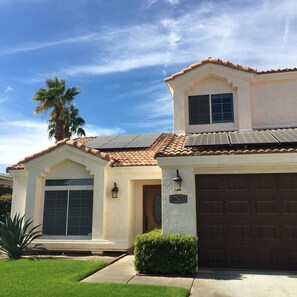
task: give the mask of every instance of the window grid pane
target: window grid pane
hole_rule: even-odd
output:
[[[68,230],[67,235],[89,235],[92,231],[92,220],[93,198],[93,190],[81,190],[77,191],[69,191],[69,200],[68,223]]]
[[[43,235],[88,235],[92,233],[92,223],[93,201],[93,190],[65,190],[61,191],[45,191],[43,224]]]
[[[65,186],[82,185],[93,185],[93,179],[47,179],[45,182],[45,186]]]
[[[44,206],[43,227],[43,235],[66,235],[66,223],[67,205],[67,201],[68,191],[46,191],[45,194]]]
[[[212,117],[212,123],[221,123],[234,122],[233,103],[233,96],[232,92],[227,94],[219,94],[211,95],[211,99]]]

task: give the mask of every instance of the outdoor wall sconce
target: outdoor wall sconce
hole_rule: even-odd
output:
[[[177,170],[177,174],[176,175],[173,179],[174,190],[177,191],[181,191],[182,189],[182,183],[183,179],[181,178],[179,174],[179,170]]]
[[[112,198],[117,198],[118,192],[119,190],[116,183],[114,183],[114,186],[111,191],[112,195]]]

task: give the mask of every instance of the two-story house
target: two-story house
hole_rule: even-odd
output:
[[[35,224],[43,224],[43,236],[39,241],[49,249],[91,251],[126,250],[132,247],[136,235],[161,226],[164,233],[184,233],[198,235],[198,262],[201,267],[263,268],[272,269],[297,269],[297,128],[297,69],[260,71],[216,59],[209,58],[187,68],[165,80],[172,96],[174,108],[174,133],[119,135],[81,138],[74,140],[64,140],[45,150],[30,156],[7,169],[14,178],[14,194],[12,213],[20,213],[33,218]]]

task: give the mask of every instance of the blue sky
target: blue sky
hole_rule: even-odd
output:
[[[172,130],[172,102],[164,78],[200,60],[210,56],[224,59],[261,70],[291,67],[297,67],[297,4],[295,0],[230,0],[204,1],[192,0],[85,0],[0,0],[0,134],[1,138],[0,151],[0,172],[4,172],[7,166],[53,143],[47,139],[46,120],[40,116],[35,116],[33,111],[37,104],[32,99],[36,90],[44,85],[44,80],[56,76],[66,79],[68,87],[77,86],[81,91],[76,100],[76,104],[86,122],[87,135],[102,135],[118,133],[142,133]]]

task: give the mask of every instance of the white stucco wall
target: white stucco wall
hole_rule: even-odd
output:
[[[297,173],[297,153],[287,153],[285,154],[268,154],[246,155],[226,155],[204,156],[170,157],[157,158],[158,163],[163,172],[162,179],[162,219],[163,217],[162,229],[165,234],[176,233],[185,233],[195,235],[197,234],[196,225],[196,201],[195,174],[239,174],[272,173]],[[188,203],[180,204],[169,203],[169,195],[180,193],[188,196]],[[173,189],[172,180],[176,174],[176,169],[179,169],[179,173],[183,180],[182,185],[182,191],[176,193]]]
[[[251,95],[252,117],[252,123],[255,128],[286,127],[297,127],[297,74],[288,74],[274,74],[258,76],[251,85]]]
[[[167,83],[173,99],[174,111],[174,132],[178,134],[237,130],[244,131],[254,129],[280,127],[290,127],[297,126],[297,71],[271,74],[255,74],[233,69],[219,65],[207,64],[190,71],[172,80]],[[204,125],[189,125],[188,104],[188,95],[200,95],[220,93],[225,93],[232,92],[234,101],[234,123],[228,123]]]
[[[161,169],[156,166],[140,166],[138,167],[129,167],[107,168],[106,173],[106,182],[105,186],[106,204],[105,214],[106,230],[105,238],[112,241],[125,243],[127,246],[131,247],[137,234],[142,233],[143,196],[142,190],[144,185],[152,184],[161,184]],[[119,189],[118,198],[111,198],[111,192],[114,182],[116,182]]]
[[[11,214],[13,216],[16,214],[20,214],[22,217],[25,213],[26,198],[27,178],[27,173],[28,173],[25,169],[24,171],[17,170],[13,172],[13,182],[14,186],[12,199]]]
[[[176,175],[176,167],[174,166],[168,168],[164,167],[162,172],[162,229],[164,234],[176,233],[180,233],[196,235],[197,234],[196,227],[196,205],[195,184],[195,180],[193,172],[193,168],[189,168],[179,167],[179,173],[183,180],[182,185],[182,191],[174,191],[173,184],[173,179]],[[183,194],[188,196],[188,203],[179,204],[169,203],[169,196],[173,194]]]

